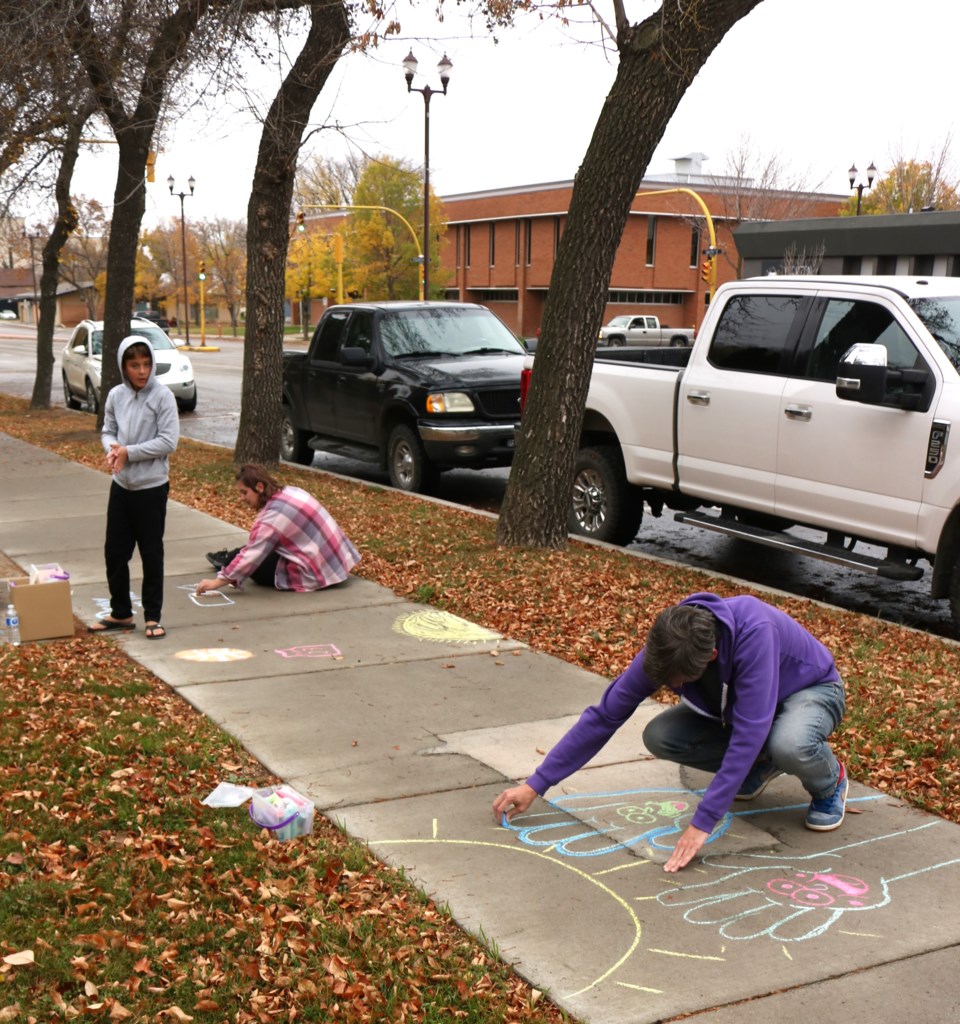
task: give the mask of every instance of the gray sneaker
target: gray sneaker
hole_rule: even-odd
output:
[[[764,760],[756,763],[747,776],[735,796],[735,800],[747,801],[755,798],[760,795],[770,782],[785,773],[775,766],[772,761]]]
[[[805,824],[808,829],[819,831],[831,831],[839,827],[844,820],[845,812],[845,805],[848,792],[849,784],[844,765],[840,762],[840,775],[835,789],[831,796],[821,799],[816,799],[811,802],[805,820]]]

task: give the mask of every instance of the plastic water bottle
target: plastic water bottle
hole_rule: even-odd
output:
[[[19,647],[20,639],[19,620],[16,608],[13,603],[9,603],[6,608],[3,636],[3,643]]]

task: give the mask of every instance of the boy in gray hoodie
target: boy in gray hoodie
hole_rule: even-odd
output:
[[[101,437],[112,479],[108,503],[105,548],[106,571],[111,603],[111,614],[89,628],[91,632],[134,629],[129,563],[135,547],[139,549],[143,568],[142,603],[145,619],[145,634],[149,640],[166,636],[161,620],[163,597],[164,552],[163,539],[169,483],[168,455],[176,449],[179,438],[179,420],[175,397],[170,390],[156,379],[153,347],[143,335],[129,335],[120,344],[117,357],[123,382],[111,389],[106,399]]]

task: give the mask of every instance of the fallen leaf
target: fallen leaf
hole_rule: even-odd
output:
[[[7,955],[2,958],[3,962],[14,966],[21,966],[35,963],[33,950],[28,949]]]

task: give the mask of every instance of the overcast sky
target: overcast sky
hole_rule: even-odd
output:
[[[708,156],[705,173],[723,174],[730,153],[746,134],[759,158],[778,154],[786,167],[827,192],[846,193],[851,162],[863,170],[873,160],[883,173],[895,152],[925,158],[956,130],[956,0],[764,0],[720,44],[682,100],[648,169],[648,175],[673,170],[672,159],[698,150]],[[407,94],[401,61],[412,48],[421,65],[414,85],[440,88],[436,65],[444,52],[454,64],[448,94],[431,100],[430,181],[438,195],[570,179],[576,173],[616,69],[593,28],[562,30],[551,23],[528,17],[493,41],[479,22],[473,28],[452,14],[441,25],[427,10],[401,15],[402,36],[382,43],[371,55],[353,54],[342,59],[313,112],[316,123],[338,122],[353,141],[371,154],[386,154],[422,165],[424,104],[420,94]],[[147,223],[179,213],[179,203],[166,191],[166,177],[173,173],[179,191],[191,174],[197,179],[196,194],[187,204],[187,217],[245,216],[260,127],[221,106],[216,118],[195,116],[179,125],[157,161],[157,182],[148,186]],[[85,159],[74,190],[110,203],[115,173],[115,157],[107,146],[99,156]],[[314,136],[306,151],[340,156],[348,143],[329,129]],[[627,0],[628,14],[636,22],[660,5],[652,0]],[[596,0],[601,13],[610,13],[607,0]],[[951,147],[960,157],[960,139]]]

